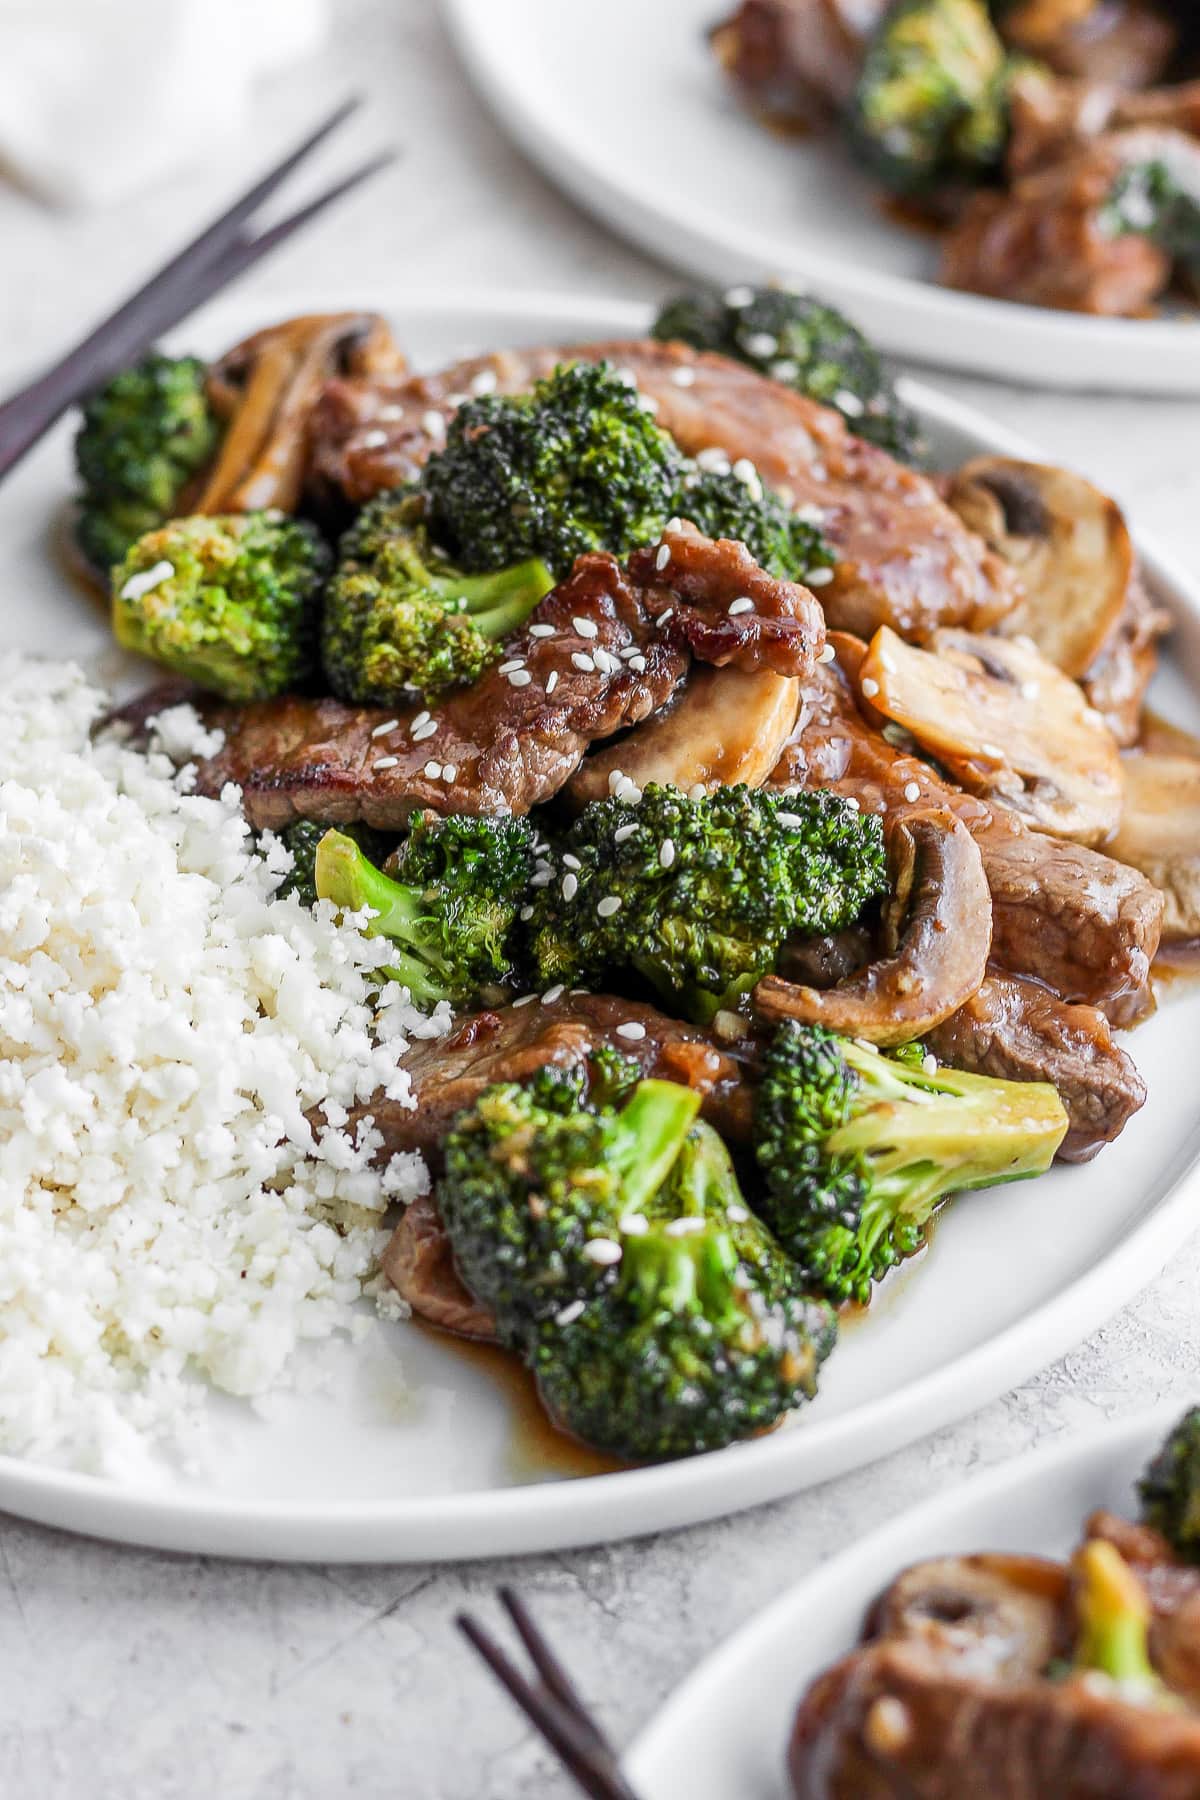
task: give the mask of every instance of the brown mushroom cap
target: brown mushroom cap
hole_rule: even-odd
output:
[[[756,1011],[770,1019],[791,1017],[886,1046],[910,1041],[933,1029],[969,1000],[984,981],[992,931],[990,895],[979,850],[967,829],[948,810],[934,809],[890,821],[887,830],[892,894],[884,913],[885,956],[864,966],[838,985],[822,990],[770,976],[758,983],[753,996]]]
[[[949,503],[968,525],[1017,571],[1024,595],[1004,619],[1003,635],[1028,635],[1048,660],[1074,679],[1083,676],[1100,653],[1120,619],[1135,566],[1132,543],[1122,513],[1113,500],[1079,476],[1060,468],[996,456],[979,456],[954,474],[945,493]]]
[[[947,630],[935,632],[927,649],[911,646],[885,627],[877,632],[859,669],[859,691],[881,715],[904,727],[966,790],[1011,807],[1033,828],[1089,845],[1104,842],[1119,823],[1122,791],[1118,750],[1111,733],[1080,690],[1028,642]]]
[[[795,725],[802,683],[765,669],[694,667],[677,701],[658,712],[613,745],[603,747],[586,758],[565,788],[566,799],[577,808],[611,793],[610,780],[623,773],[640,788],[651,782],[674,786],[686,792],[698,786],[708,791],[741,783],[759,787],[772,771]]]

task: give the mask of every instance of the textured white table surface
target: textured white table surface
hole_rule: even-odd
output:
[[[463,1604],[488,1606],[497,1578],[518,1578],[618,1740],[630,1737],[689,1668],[787,1583],[863,1531],[996,1460],[1169,1396],[1200,1393],[1200,1241],[1103,1331],[1043,1375],[932,1440],[789,1503],[674,1536],[521,1563],[427,1570],[249,1566],[131,1552],[0,1519],[0,1792],[36,1800],[321,1800],[349,1793],[389,1800],[511,1800],[565,1792],[515,1714],[460,1645],[452,1619]],[[463,82],[429,0],[342,0],[335,41],[321,64],[265,98],[255,144],[218,147],[204,175],[162,186],[108,216],[55,216],[0,185],[0,375],[13,379],[62,346],[230,194],[324,104],[351,87],[370,94],[368,116],[353,127],[345,157],[389,137],[403,148],[399,166],[251,278],[242,289],[267,315],[332,272],[339,282],[583,289],[653,299],[671,277],[581,217],[505,144]],[[1110,486],[1145,526],[1194,567],[1200,562],[1200,405],[1072,396],[931,376]],[[1192,1072],[1181,1072],[1180,1104],[1195,1104]]]

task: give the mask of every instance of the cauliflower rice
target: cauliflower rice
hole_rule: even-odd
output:
[[[162,714],[148,755],[110,734],[89,738],[107,699],[73,667],[0,656],[0,1450],[112,1475],[143,1462],[146,1439],[183,1453],[195,1446],[206,1381],[235,1395],[258,1396],[282,1381],[298,1343],[370,1324],[351,1309],[373,1282],[387,1203],[420,1193],[429,1178],[415,1154],[370,1166],[379,1139],[371,1128],[351,1142],[344,1109],[381,1089],[397,1100],[411,1093],[402,1065],[408,1036],[444,1033],[449,1015],[421,1016],[393,984],[376,1007],[370,976],[387,952],[322,903],[313,911],[273,892],[292,859],[275,838],[257,852],[231,787],[216,801],[191,794],[192,772],[167,757],[216,749],[190,707]],[[304,1113],[321,1101],[332,1126],[315,1140]]]

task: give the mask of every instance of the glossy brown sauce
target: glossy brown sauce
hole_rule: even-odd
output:
[[[877,195],[874,200],[879,210],[890,223],[927,237],[936,238],[944,235],[945,225],[926,208],[915,202],[896,195]]]
[[[496,1345],[473,1342],[436,1331],[414,1319],[412,1324],[434,1336],[439,1345],[452,1350],[488,1379],[503,1397],[512,1421],[512,1437],[509,1455],[512,1473],[520,1478],[549,1475],[572,1478],[611,1473],[628,1466],[618,1460],[585,1445],[554,1427],[540,1402],[534,1380],[515,1355]]]

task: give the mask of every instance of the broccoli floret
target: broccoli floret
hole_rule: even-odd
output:
[[[762,1077],[756,1096],[755,1149],[766,1187],[762,1210],[808,1285],[836,1302],[869,1300],[872,1286],[894,1265],[920,1248],[926,1227],[939,1203],[950,1193],[1038,1175],[1048,1169],[1068,1126],[1058,1093],[1049,1084],[1008,1082],[939,1067],[930,1070],[915,1048],[892,1055],[813,1026],[785,1020],[764,1053]]]
[[[608,364],[563,365],[526,395],[475,399],[459,407],[450,426],[446,448],[428,459],[422,479],[430,533],[469,570],[497,570],[531,557],[542,557],[557,577],[567,574],[579,554],[602,549],[620,557],[660,536],[671,517],[686,517],[707,535],[738,537],[770,574],[800,580],[805,571],[833,561],[817,528],[792,514],[779,497],[731,473],[702,472],[655,423],[635,392]]]
[[[317,848],[329,829],[327,823],[307,819],[299,819],[275,833],[293,854],[293,865],[276,890],[277,898],[295,893],[304,905],[312,906],[317,900],[315,865]],[[387,855],[392,841],[385,835],[359,823],[348,823],[340,828],[374,861],[381,862]]]
[[[90,567],[106,576],[139,537],[171,516],[188,481],[215,456],[222,429],[206,398],[206,365],[193,357],[173,358],[152,352],[134,366],[119,373],[86,401],[75,443],[75,463],[81,486],[75,532],[77,542]]]
[[[344,911],[373,910],[368,935],[387,937],[395,947],[383,975],[404,985],[418,1004],[432,1005],[443,999],[458,1007],[511,982],[515,973],[514,934],[518,910],[534,867],[533,831],[526,820],[506,816],[491,818],[422,816],[415,819],[409,838],[394,857],[395,877],[376,867],[353,839],[340,831],[328,831],[318,845],[315,860],[315,892]]]
[[[790,935],[835,932],[856,920],[869,901],[886,890],[886,870],[880,822],[830,793],[817,792],[781,797],[738,785],[693,801],[672,787],[650,784],[635,807],[615,799],[591,802],[562,839],[563,874],[534,892],[529,944],[538,982],[596,986],[623,972],[633,972],[652,985],[668,1004],[705,1023],[722,1007],[737,1007],[761,977],[774,969],[779,950]]]
[[[849,115],[851,140],[862,160],[891,190],[903,195],[920,197],[955,179],[979,180],[999,168],[1007,141],[1009,60],[983,0],[902,0],[887,11],[868,45]]]
[[[683,458],[671,438],[657,427],[635,392],[607,364],[562,365],[525,395],[479,397],[460,406],[450,425],[445,449],[429,458],[421,484],[431,503],[431,528],[440,543],[444,538],[468,570],[498,570],[532,556],[542,557],[559,577],[569,571],[577,555],[603,549],[620,556],[657,537],[670,516]]]
[[[1181,185],[1166,162],[1155,160],[1128,165],[1119,175],[1100,217],[1101,228],[1113,237],[1134,234],[1149,238],[1171,257],[1196,272],[1200,272],[1200,202],[1194,192]]]
[[[811,296],[773,287],[730,291],[731,298],[704,289],[682,294],[666,303],[652,327],[652,336],[664,341],[681,340],[697,349],[723,353],[840,412],[851,431],[906,461],[919,461],[924,453],[917,419],[898,397],[894,384],[874,346],[841,312]]]
[[[476,1298],[493,1310],[502,1341],[526,1349],[537,1326],[589,1296],[616,1277],[606,1257],[621,1219],[642,1214],[668,1175],[697,1114],[700,1096],[690,1088],[663,1081],[640,1081],[620,1109],[588,1107],[582,1100],[579,1072],[548,1070],[528,1086],[505,1082],[487,1089],[452,1125],[445,1142],[445,1170],[436,1193],[461,1275]]]
[[[314,527],[273,512],[177,519],[140,537],[112,573],[113,629],[119,643],[232,700],[247,701],[281,694],[304,683],[313,674],[321,589],[330,565],[329,551]]]
[[[1104,1540],[1090,1539],[1076,1553],[1072,1562],[1074,1604],[1079,1629],[1073,1664],[1076,1672],[1103,1675],[1120,1684],[1122,1697],[1171,1711],[1182,1704],[1164,1683],[1152,1665],[1149,1652],[1150,1601],[1141,1583],[1114,1545]]]
[[[1191,1407],[1184,1413],[1146,1469],[1138,1486],[1143,1520],[1163,1534],[1177,1554],[1190,1561],[1200,1562],[1200,1407]]]
[[[714,1219],[681,1236],[668,1225],[653,1225],[640,1235],[620,1237],[620,1273],[612,1290],[592,1299],[574,1319],[542,1328],[532,1362],[542,1399],[556,1424],[592,1445],[631,1461],[655,1461],[714,1450],[771,1427],[815,1392],[818,1367],[831,1342],[827,1316],[802,1299],[787,1297],[769,1303],[749,1279],[729,1231]]]
[[[554,583],[545,563],[534,557],[494,572],[467,576],[431,545],[423,523],[424,502],[413,490],[383,493],[370,502],[340,543],[338,566],[326,593],[322,631],[322,660],[329,684],[340,699],[388,706],[416,692],[429,702],[476,679],[497,658],[501,641],[519,628]]]

